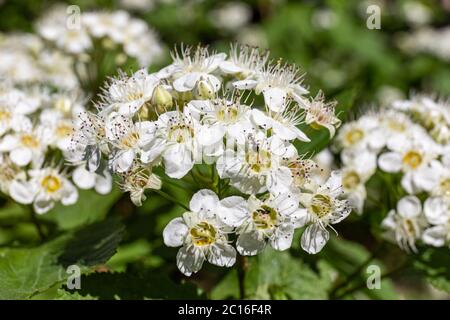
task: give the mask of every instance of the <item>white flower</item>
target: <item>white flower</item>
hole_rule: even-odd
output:
[[[15,131],[19,131],[26,126],[31,128],[31,121],[24,115],[17,112],[16,105],[11,104],[7,101],[0,98],[0,136],[1,136],[11,130]]]
[[[46,213],[54,207],[54,203],[60,201],[64,205],[72,205],[77,201],[78,197],[77,190],[69,180],[56,169],[51,167],[47,168],[27,171],[32,178],[28,181],[22,181],[16,180],[11,183],[10,188],[10,196],[16,201],[23,204],[29,204],[33,203],[33,207],[36,213],[41,214]]]
[[[234,139],[241,144],[245,142],[244,131],[252,129],[248,119],[248,114],[250,107],[246,105],[240,104],[239,99],[231,100],[218,98],[211,100],[193,100],[189,102],[186,108],[189,113],[203,124],[199,133],[199,143],[205,146],[210,146],[222,141],[224,137]]]
[[[141,69],[135,73],[130,77],[123,75],[117,79],[113,79],[105,93],[105,97],[108,111],[112,109],[123,115],[128,115],[132,116],[147,104],[150,104],[155,88],[159,85],[160,79],[154,75],[149,75],[145,69]]]
[[[251,118],[254,123],[266,130],[272,129],[274,135],[278,136],[281,139],[290,141],[296,139],[305,142],[309,142],[311,141],[297,126],[304,123],[303,118],[304,118],[303,113],[298,105],[294,104],[288,104],[283,111],[276,113],[267,108],[266,113],[257,109],[251,109]]]
[[[300,203],[308,210],[302,211],[298,217],[299,221],[299,226],[309,224],[302,235],[301,241],[301,245],[304,250],[311,254],[315,254],[322,250],[329,239],[329,233],[327,230],[328,225],[332,230],[331,224],[335,224],[343,220],[349,215],[351,208],[345,200],[339,200],[338,197],[342,195],[342,180],[340,172],[333,171],[329,179],[324,185],[317,187],[317,189],[311,193],[300,193]]]
[[[322,127],[326,128],[329,132],[331,138],[334,136],[336,128],[340,126],[341,120],[335,116],[335,110],[336,102],[331,102],[325,103],[323,93],[320,91],[316,96],[305,108],[306,112],[305,123],[317,129]]]
[[[32,162],[37,165],[42,161],[47,147],[46,143],[50,140],[48,128],[44,128],[43,126],[38,126],[38,127],[28,130],[6,135],[0,140],[0,152],[9,152],[9,156],[12,162],[20,166],[25,166]]]
[[[216,167],[221,178],[230,178],[232,185],[242,192],[248,194],[257,194],[269,190],[276,193],[283,189],[288,190],[293,181],[290,169],[284,161],[296,155],[295,147],[291,144],[285,141],[280,140],[277,136],[266,137],[264,132],[258,131],[247,133],[247,140],[245,145],[241,146],[238,145],[237,150],[231,149],[227,149],[217,162]]]
[[[365,198],[366,200],[366,191],[365,184],[375,172],[377,167],[376,162],[376,155],[364,149],[363,150],[347,149],[342,152],[341,157],[344,165],[342,169],[342,184],[345,197],[349,200],[349,202],[358,214],[362,214]]]
[[[163,232],[164,242],[169,247],[181,247],[177,255],[177,266],[182,273],[188,276],[199,271],[205,259],[213,265],[230,267],[235,263],[236,257],[236,251],[228,242],[227,234],[232,229],[218,219],[218,215],[223,205],[230,213],[234,210],[242,210],[240,204],[245,201],[239,197],[234,197],[226,198],[220,201],[216,194],[210,190],[203,189],[194,194],[190,202],[190,211],[184,213],[182,217],[173,219],[165,228]]]
[[[141,206],[142,202],[146,200],[146,196],[145,193],[146,189],[160,189],[162,184],[161,180],[156,174],[152,173],[152,168],[148,166],[144,167],[137,166],[126,172],[121,174],[121,179],[120,186],[122,191],[126,192],[130,192],[130,198],[133,203],[137,206]]]
[[[345,148],[351,148],[368,149],[376,152],[380,150],[384,147],[386,138],[385,134],[381,128],[379,118],[373,115],[364,115],[356,121],[347,123],[341,127],[337,136],[337,141],[340,147]]]
[[[379,167],[384,171],[391,173],[400,172],[400,171],[404,173],[401,183],[403,188],[410,194],[414,194],[422,190],[431,190],[434,181],[429,174],[429,164],[437,156],[437,152],[435,148],[432,140],[430,141],[419,135],[418,137],[400,141],[393,143],[393,141],[388,142],[392,151],[381,154],[378,160]]]
[[[437,247],[441,247],[447,244],[450,244],[450,197],[433,197],[427,199],[424,204],[424,214],[428,221],[432,226],[426,229],[425,230],[422,235],[422,240],[427,244]]]
[[[145,163],[153,162],[161,156],[164,160],[165,172],[169,177],[179,179],[186,175],[192,168],[198,155],[198,134],[199,126],[198,121],[191,116],[182,113],[178,111],[171,111],[160,115],[157,121],[153,122],[150,132],[152,139],[143,149],[141,160]]]
[[[298,209],[298,200],[294,195],[287,193],[275,195],[271,194],[262,200],[257,199],[254,195],[251,195],[246,204],[242,202],[238,204],[234,201],[225,199],[221,201],[223,208],[219,212],[219,216],[223,222],[233,227],[237,227],[236,232],[238,236],[236,244],[238,252],[242,255],[255,255],[261,252],[265,248],[267,241],[275,250],[285,250],[291,247],[294,231],[298,225],[297,216],[302,215],[298,212],[304,209]],[[243,209],[236,211],[236,205]],[[229,206],[234,210],[227,210]]]
[[[151,131],[154,125],[150,122],[146,121],[134,123],[131,119],[115,112],[112,112],[108,117],[106,125],[106,136],[112,147],[112,152],[109,159],[110,165],[114,172],[124,172],[130,169],[135,159],[138,158],[143,161],[142,148],[146,146],[153,139],[153,135]]]
[[[209,98],[220,89],[221,81],[216,76],[212,74],[218,67],[221,62],[225,59],[226,55],[223,53],[210,55],[207,48],[199,46],[194,50],[190,47],[181,50],[181,52],[172,52],[173,63],[159,72],[158,75],[163,78],[170,77],[174,77],[173,88],[179,92],[187,92],[196,89],[198,98]]]
[[[255,79],[259,73],[263,70],[263,68],[266,64],[269,56],[269,52],[261,53],[257,48],[248,46],[242,46],[232,45],[230,51],[229,59],[222,62],[219,66],[220,70],[226,74],[230,74],[234,76],[241,81]]]
[[[254,89],[257,94],[263,93],[265,103],[272,112],[279,112],[283,111],[287,104],[289,99],[294,99],[301,107],[306,108],[308,104],[306,100],[302,96],[309,92],[301,85],[303,77],[299,72],[297,67],[285,64],[277,63],[265,67],[263,71],[259,72],[256,80],[250,79],[241,80],[233,83],[234,87],[241,90]]]
[[[397,242],[400,248],[408,252],[411,250],[417,253],[417,249],[415,245],[416,240],[421,237],[423,228],[426,223],[422,215],[422,210],[420,200],[414,196],[406,196],[397,203],[397,210],[391,210],[383,221],[382,226],[390,231],[387,234],[388,237],[393,237]]]
[[[69,150],[74,129],[71,119],[66,119],[62,118],[62,114],[51,109],[41,111],[43,112],[40,115],[41,125],[46,127],[49,132],[48,136],[50,140],[47,143],[56,147],[62,151],[65,152]]]

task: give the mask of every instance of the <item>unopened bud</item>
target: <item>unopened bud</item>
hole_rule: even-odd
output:
[[[214,93],[213,88],[211,84],[204,80],[202,80],[198,82],[196,90],[196,97],[203,100],[210,99],[214,98]]]
[[[173,101],[172,96],[168,90],[166,89],[161,85],[160,85],[155,88],[155,89],[153,93],[152,100],[152,105],[156,108],[158,112],[162,112],[169,109],[173,106]]]

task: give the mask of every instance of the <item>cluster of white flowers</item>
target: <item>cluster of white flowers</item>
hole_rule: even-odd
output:
[[[58,51],[47,48],[41,38],[35,35],[26,33],[16,33],[14,34],[0,34],[0,78],[15,84],[25,85],[44,84],[68,90],[72,90],[78,87],[78,81],[72,67],[74,60]]]
[[[124,62],[128,56],[136,59],[140,65],[144,66],[154,62],[160,58],[163,51],[162,46],[155,33],[144,21],[131,17],[127,11],[121,10],[110,12],[75,12],[69,11],[70,7],[60,6],[56,6],[37,22],[37,30],[40,36],[56,45],[57,47],[70,54],[77,55],[84,55],[88,59],[93,57],[89,54],[97,48],[100,50],[110,50],[120,46],[120,52],[123,52],[126,56],[118,55],[116,59],[116,63]]]
[[[450,59],[450,28],[448,27],[440,29],[433,29],[429,27],[423,27],[410,34],[404,34],[398,38],[398,44],[400,48],[409,53],[425,53],[433,55],[442,60],[449,61]]]
[[[0,190],[21,204],[32,204],[36,213],[40,214],[48,212],[56,202],[61,201],[63,205],[71,205],[77,201],[78,191],[69,179],[71,168],[64,167],[64,159],[68,157],[68,151],[73,130],[73,123],[74,115],[84,110],[84,99],[75,91],[51,91],[48,87],[42,86],[19,88],[3,81],[0,85]],[[73,180],[79,188],[88,189],[95,187],[97,191],[103,194],[110,192],[112,185],[112,178],[106,171],[103,176],[88,173],[81,164],[73,170]],[[96,183],[91,183],[92,178]]]
[[[82,113],[73,140],[72,154],[76,158],[87,162],[91,172],[102,166],[102,154],[106,159],[110,170],[122,177],[121,187],[130,192],[132,201],[139,206],[145,198],[144,189],[158,189],[166,179],[182,179],[193,170],[195,164],[204,162],[217,172],[221,184],[229,184],[249,200],[234,196],[219,200],[222,192],[203,189],[195,194],[190,204],[190,211],[170,223],[164,232],[165,243],[170,246],[182,246],[177,257],[180,270],[187,275],[199,270],[204,259],[219,266],[231,266],[235,260],[235,250],[229,243],[227,235],[234,230],[238,236],[237,249],[241,255],[254,255],[261,251],[268,241],[275,249],[284,250],[291,246],[293,230],[301,226],[308,225],[302,237],[302,247],[311,254],[321,250],[329,238],[327,227],[342,220],[351,212],[346,201],[338,199],[341,193],[340,174],[334,171],[327,183],[320,186],[310,179],[310,172],[316,168],[315,162],[298,153],[292,142],[309,143],[310,139],[297,127],[301,124],[326,128],[332,136],[340,122],[334,113],[334,103],[325,103],[321,92],[314,98],[308,98],[298,68],[279,62],[273,63],[268,60],[268,53],[248,46],[232,47],[229,54],[210,52],[206,47],[184,48],[173,53],[173,63],[151,75],[144,68],[130,76],[124,75],[111,79],[104,91],[97,113]],[[156,166],[163,166],[166,177],[159,177],[153,173]],[[246,101],[259,101],[264,101],[263,107],[257,108]]]
[[[401,175],[399,193],[402,198],[397,205],[397,210],[391,210],[382,225],[389,230],[388,235],[394,237],[402,249],[416,251],[415,241],[421,238],[424,243],[435,246],[450,245],[450,107],[448,103],[434,100],[426,96],[418,96],[406,101],[396,101],[385,110],[370,113],[344,125],[337,136],[337,144],[341,149],[343,190],[358,212],[362,212],[366,195],[365,184],[378,168],[389,175]]]

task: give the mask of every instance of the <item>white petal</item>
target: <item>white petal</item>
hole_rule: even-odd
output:
[[[173,84],[174,89],[179,92],[184,92],[192,90],[197,82],[201,75],[200,73],[190,73],[185,75],[184,75],[174,81]]]
[[[420,201],[417,197],[413,196],[406,196],[399,200],[397,204],[397,210],[398,214],[406,218],[411,218],[416,217],[420,214],[422,210]]]
[[[220,124],[216,124],[211,126],[207,125],[202,125],[199,130],[198,136],[199,136],[198,140],[201,145],[205,146],[209,146],[215,144],[221,140],[222,140],[225,134],[225,127]]]
[[[299,228],[305,226],[310,220],[310,216],[307,209],[303,208],[298,208],[294,213],[290,215],[291,220],[294,225],[294,228]]]
[[[446,201],[444,197],[430,197],[425,201],[424,206],[424,213],[428,221],[432,224],[444,224],[450,219],[449,206]]]
[[[78,199],[78,193],[77,189],[73,186],[74,185],[67,180],[65,181],[64,182],[64,189],[62,194],[61,203],[66,206],[75,204]]]
[[[232,246],[228,244],[216,243],[210,247],[207,257],[208,261],[212,264],[219,266],[230,267],[235,264],[236,258],[236,250]]]
[[[253,80],[243,80],[239,81],[233,82],[233,86],[237,89],[242,90],[247,90],[255,88],[258,83],[257,81]]]
[[[53,208],[54,206],[54,201],[47,196],[42,193],[38,194],[33,204],[34,211],[38,214],[43,214],[47,212]]]
[[[201,268],[203,264],[205,258],[203,253],[198,249],[192,245],[188,247],[183,247],[178,251],[177,256],[177,266],[181,272],[187,276],[189,276],[193,273],[198,272]]]
[[[223,199],[220,201],[219,206],[217,210],[217,213],[220,219],[226,224],[233,227],[237,227],[241,225],[248,217],[249,219],[249,214],[248,210],[247,203],[244,198],[236,196],[232,196]]]
[[[12,198],[17,202],[23,204],[31,204],[33,201],[36,194],[36,189],[32,183],[24,181],[19,181],[15,180],[13,181],[12,181],[9,187],[9,193]]]
[[[281,224],[276,230],[270,242],[272,247],[276,250],[282,251],[285,250],[289,249],[291,247],[294,233],[294,229],[292,225],[287,223],[283,224]]]
[[[260,110],[256,109],[252,109],[250,112],[250,116],[253,122],[257,125],[265,129],[269,129],[272,127],[273,119],[268,116],[263,112]]]
[[[130,169],[132,165],[135,155],[135,154],[134,150],[130,149],[131,150],[124,151],[115,156],[114,160],[115,169],[119,172],[125,172]]]
[[[182,246],[188,233],[188,228],[181,217],[179,217],[170,221],[164,229],[163,232],[163,237],[165,245],[171,247],[177,247]]]
[[[272,171],[271,173],[267,178],[266,186],[268,190],[272,192],[273,193],[286,192],[289,188],[293,181],[292,174],[289,168],[285,167],[281,167],[277,169]]]
[[[73,171],[72,175],[72,179],[77,186],[81,189],[90,189],[94,187],[95,185],[95,178],[96,174],[90,172],[83,167],[85,166],[79,166]]]
[[[112,188],[112,177],[110,173],[108,172],[104,172],[103,175],[97,174],[96,177],[95,188],[96,192],[100,194],[105,195],[111,192]]]
[[[24,166],[30,163],[33,157],[32,151],[30,149],[26,148],[17,148],[10,152],[10,160],[19,166]]]
[[[395,152],[388,152],[381,155],[380,156],[378,160],[378,164],[381,169],[387,172],[399,172],[402,166],[402,158],[400,154]]]
[[[286,104],[287,91],[286,93],[286,91],[279,88],[271,88],[263,91],[265,92],[263,92],[265,102],[269,109],[275,112],[279,112],[283,110]]]
[[[437,247],[442,247],[445,243],[448,236],[448,232],[449,232],[445,225],[438,225],[440,226],[435,226],[427,229],[423,232],[422,236],[422,240],[427,244]]]
[[[222,72],[230,74],[235,74],[241,72],[243,69],[235,64],[231,61],[223,61],[219,66]]]
[[[213,214],[216,213],[219,202],[219,198],[213,191],[206,189],[202,189],[194,194],[191,200],[189,205],[190,209],[194,212],[199,212],[204,211],[209,212]]]
[[[321,251],[329,239],[329,232],[318,225],[318,224],[314,223],[306,228],[303,234],[302,233],[301,244],[302,248],[307,252],[311,254],[315,254]]]
[[[191,153],[187,150],[185,146],[180,144],[175,144],[167,149],[163,156],[165,168],[165,172],[169,177],[179,179],[185,176],[192,168],[194,164],[194,160]]]
[[[240,234],[237,240],[236,245],[237,250],[241,255],[248,256],[252,256],[257,254],[261,252],[265,248],[266,242],[263,236],[260,236],[256,230],[251,232],[245,233]]]

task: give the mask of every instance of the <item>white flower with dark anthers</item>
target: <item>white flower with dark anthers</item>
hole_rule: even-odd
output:
[[[291,176],[293,177],[293,187],[300,189],[309,189],[311,185],[315,183],[313,179],[315,172],[318,168],[318,166],[315,161],[311,159],[303,158],[297,155],[296,155],[284,161],[291,172]]]
[[[323,185],[317,187],[310,193],[300,193],[299,198],[301,203],[307,210],[299,212],[298,218],[299,226],[308,225],[302,235],[301,241],[301,245],[304,250],[311,254],[315,254],[322,250],[329,239],[329,233],[326,228],[329,227],[333,230],[332,224],[338,223],[347,217],[351,211],[351,208],[346,200],[341,200],[337,198],[342,196],[342,180],[341,173],[337,171],[333,171],[327,182]]]
[[[384,132],[381,128],[379,117],[372,115],[365,115],[357,120],[344,124],[340,129],[336,137],[339,147],[346,149],[350,148],[365,149],[371,150],[377,152],[384,147],[386,138]]]
[[[425,201],[424,206],[424,213],[427,221],[432,225],[423,231],[422,240],[427,244],[437,247],[441,247],[448,244],[450,249],[450,197],[430,197]]]
[[[398,244],[401,249],[410,252],[410,251],[417,252],[417,249],[415,243],[421,237],[423,229],[426,225],[426,221],[422,214],[422,207],[419,199],[414,196],[405,196],[397,204],[397,210],[391,210],[383,221],[382,226],[388,230],[386,236],[394,239]]]
[[[306,108],[305,123],[315,128],[325,127],[330,133],[330,137],[334,136],[336,128],[340,126],[341,121],[335,114],[335,110],[336,102],[332,101],[332,102],[325,103],[323,93],[320,91],[315,98],[310,101]]]
[[[91,172],[86,169],[86,165],[82,164],[77,167],[72,173],[72,180],[77,187],[85,190],[94,189],[97,193],[105,195],[110,193],[112,189],[112,177],[110,173],[106,170],[104,170],[100,173]]]
[[[10,196],[16,201],[23,204],[33,204],[33,207],[36,213],[41,214],[45,213],[52,209],[55,203],[60,201],[64,205],[72,205],[78,200],[78,194],[77,190],[73,185],[57,168],[48,167],[41,169],[29,170],[28,173],[31,178],[29,181],[24,181],[16,180],[11,183],[10,188]]]
[[[311,140],[297,126],[304,123],[304,111],[296,104],[289,104],[283,109],[283,111],[276,113],[267,108],[265,114],[263,111],[256,109],[252,109],[250,119],[257,125],[266,130],[272,129],[274,135],[278,136],[281,139],[290,141],[296,139],[305,142],[310,142]]]
[[[108,117],[105,125],[106,137],[110,146],[111,152],[109,159],[109,164],[113,172],[124,172],[130,169],[135,159],[139,158],[142,160],[142,148],[146,146],[153,139],[153,135],[151,131],[153,127],[152,123],[148,121],[138,122],[135,123],[128,117],[115,112],[112,112]]]
[[[298,199],[293,195],[289,193],[277,194],[279,195],[270,194],[261,201],[252,194],[249,198],[246,205],[240,204],[246,210],[237,210],[232,206],[233,210],[221,209],[218,214],[224,223],[236,228],[236,233],[238,236],[236,244],[237,251],[242,255],[255,255],[261,252],[265,247],[268,241],[274,249],[282,251],[291,248],[294,231],[298,224],[297,217],[302,215],[301,211],[307,210],[298,208]],[[228,200],[223,199],[224,206],[228,204]],[[236,203],[232,202],[233,206]]]
[[[32,162],[33,164],[38,165],[42,161],[47,148],[47,144],[50,139],[50,131],[42,125],[28,130],[18,132],[5,135],[0,141],[0,152],[9,152],[9,156],[12,162],[20,166],[25,166]]]
[[[91,113],[92,112],[81,112],[75,120],[75,129],[71,139],[71,143],[66,158],[67,160],[76,164],[81,163],[85,163],[86,167],[90,172],[94,172],[99,168],[101,161],[101,156],[102,150],[109,151],[106,138],[105,125],[105,119],[103,115]]]
[[[141,206],[143,201],[147,200],[146,199],[145,191],[148,189],[160,189],[162,184],[161,180],[156,174],[152,173],[152,167],[148,166],[137,166],[132,168],[128,171],[120,174],[121,180],[119,184],[120,187],[123,192],[129,192],[131,201],[137,206]]]
[[[269,54],[268,50],[261,54],[259,49],[255,47],[251,47],[246,45],[239,45],[232,45],[230,50],[229,59],[225,60],[219,66],[221,71],[226,74],[230,74],[240,80],[238,81],[256,79],[257,75],[262,71],[268,60]]]
[[[231,149],[227,149],[221,157],[217,160],[216,167],[221,178],[230,178],[231,184],[243,193],[250,194],[257,194],[269,190],[276,193],[281,191],[289,189],[293,181],[291,171],[283,160],[287,160],[296,154],[295,147],[288,142],[280,140],[277,136],[267,138],[265,132],[259,131],[255,131],[246,134],[246,144],[241,146],[238,145],[237,150]]]
[[[433,144],[433,140],[430,141],[412,137],[408,140],[404,140],[393,143],[393,141],[388,142],[392,151],[386,152],[380,155],[378,162],[379,167],[384,171],[391,173],[400,172],[400,171],[404,173],[401,183],[402,187],[410,194],[414,194],[420,191],[429,191],[433,186],[434,179],[428,175],[430,162],[438,156],[438,151]]]
[[[104,100],[102,112],[111,112],[112,110],[124,115],[133,115],[146,105],[150,104],[155,89],[160,83],[160,79],[154,75],[149,75],[145,69],[141,69],[129,77],[123,73],[118,79],[112,79],[111,82],[104,91],[103,96]]]
[[[238,81],[233,83],[234,87],[241,90],[254,89],[256,94],[263,93],[265,103],[272,112],[282,112],[290,99],[295,100],[302,108],[307,108],[309,104],[302,96],[309,92],[301,85],[303,77],[300,73],[298,68],[292,65],[277,63],[266,66],[262,71],[257,74],[257,80],[249,79]]]
[[[377,162],[376,155],[364,149],[361,150],[347,149],[342,152],[341,157],[344,165],[341,171],[342,173],[342,184],[344,195],[349,201],[350,204],[358,214],[362,214],[365,198],[366,200],[366,191],[365,184],[375,172],[377,167]]]
[[[212,74],[226,58],[226,54],[222,53],[217,54],[215,53],[210,54],[206,47],[197,46],[194,51],[192,47],[181,48],[181,52],[172,52],[173,63],[159,71],[157,75],[162,78],[172,77],[174,80],[172,84],[173,88],[179,92],[187,92],[195,89],[197,97],[201,99],[209,98],[213,97],[215,92],[219,90],[221,86],[221,80]]]
[[[189,113],[202,123],[199,134],[199,143],[205,146],[210,146],[222,141],[224,137],[230,138],[235,140],[241,144],[245,142],[244,131],[249,131],[252,127],[248,119],[250,107],[240,103],[238,96],[231,100],[224,98],[218,98],[211,100],[193,100],[189,102],[185,108],[185,112]]]
[[[236,257],[236,251],[229,243],[227,235],[233,229],[218,219],[218,213],[225,207],[228,213],[238,216],[242,214],[234,211],[242,212],[246,210],[245,205],[245,199],[238,197],[231,197],[220,200],[215,193],[210,190],[204,189],[194,194],[190,202],[190,211],[184,213],[182,217],[175,218],[166,226],[163,232],[164,242],[169,247],[181,247],[178,252],[177,257],[177,265],[180,271],[187,276],[199,271],[206,260],[212,264],[219,266],[231,267],[235,263]]]
[[[198,121],[193,117],[188,114],[185,114],[179,111],[171,111],[160,115],[157,121],[153,122],[150,132],[152,139],[142,150],[141,162],[149,163],[154,161],[161,157],[164,161],[165,172],[169,177],[179,179],[185,176],[193,167],[199,151],[198,137],[199,125]]]

